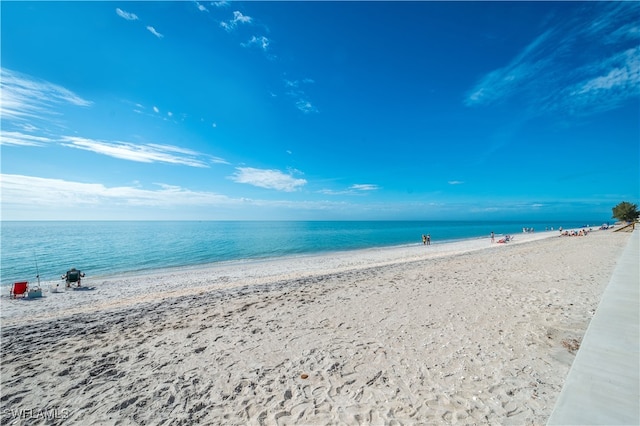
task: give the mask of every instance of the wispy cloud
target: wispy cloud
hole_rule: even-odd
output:
[[[447,182],[449,183],[447,184],[452,185],[460,185],[464,183],[463,181],[453,180]]]
[[[127,12],[119,8],[116,8],[116,11],[117,15],[125,19],[126,20],[132,21],[137,20],[139,19],[137,15],[136,14]]]
[[[232,21],[234,23],[248,23],[252,22],[252,18],[248,16],[244,15],[240,12],[238,11],[234,11],[233,14],[234,17]]]
[[[521,98],[524,105],[529,105],[528,114],[534,116],[542,114],[559,112],[577,115],[586,115],[614,109],[624,102],[640,94],[640,27],[635,20],[640,13],[640,2],[596,2],[584,4],[580,16],[549,28],[534,40],[506,66],[488,73],[467,94],[465,101],[466,106],[484,106]],[[585,26],[583,22],[592,22]]]
[[[144,189],[134,186],[118,186],[110,187],[97,183],[85,183],[68,181],[61,179],[52,179],[29,176],[8,174],[2,174],[0,182],[3,195],[3,202],[12,205],[59,207],[64,199],[64,205],[85,206],[147,206],[151,207],[164,206],[175,206],[180,207],[194,205],[210,205],[233,202],[229,197],[211,192],[201,192],[189,190],[176,186],[158,183],[155,189]]]
[[[259,169],[247,167],[237,167],[235,173],[229,178],[238,183],[243,183],[267,189],[273,189],[286,192],[291,192],[295,191],[307,183],[305,179],[296,178],[279,170],[263,169]]]
[[[359,191],[375,191],[380,189],[378,185],[372,184],[355,184],[350,187],[350,189],[351,189]]]
[[[512,95],[512,93],[536,78],[535,74],[543,65],[550,66],[549,55],[543,55],[536,51],[547,49],[546,45],[550,37],[549,32],[545,32],[528,45],[508,66],[491,72],[484,76],[468,95],[465,102],[468,106],[497,103]]]
[[[304,84],[312,84],[316,82],[313,79],[305,78],[300,81],[284,79],[286,95],[293,100],[293,105],[304,114],[316,113],[320,112],[317,107],[301,87]],[[278,57],[274,54],[273,55],[271,45],[273,40],[263,35],[252,35],[248,41],[240,43],[242,47],[247,48],[256,47],[266,54],[266,57],[270,60],[274,60]],[[232,32],[237,28],[239,24],[255,24],[253,17],[245,15],[237,10],[233,12],[233,18],[226,21],[221,21],[219,25],[228,32]],[[277,97],[278,95],[270,91],[271,97]],[[217,4],[215,6],[222,6]]]
[[[311,113],[315,113],[319,112],[317,108],[307,99],[306,99],[301,98],[297,100],[295,104],[297,108],[301,111],[306,114]]]
[[[326,195],[344,195],[352,193],[352,191],[344,190],[340,191],[329,189],[323,189],[316,192]]]
[[[257,46],[258,47],[262,50],[266,52],[269,46],[270,41],[267,37],[263,36],[252,36],[252,37],[249,41],[245,43],[241,43],[242,46],[245,47]]]
[[[123,19],[131,21],[135,21],[140,20],[136,14],[127,12],[119,8],[116,8],[116,12],[118,16],[122,17]],[[163,38],[164,36],[156,30],[153,26],[147,25],[146,28],[149,32],[158,38]],[[200,5],[196,2],[201,11],[207,9]]]
[[[0,145],[28,146],[43,146],[55,142],[55,140],[47,137],[39,136],[12,131],[8,131],[4,130],[0,135]]]
[[[226,163],[226,161],[220,158],[207,156],[191,150],[169,145],[153,144],[136,144],[128,142],[110,142],[78,137],[67,136],[62,138],[62,145],[67,147],[90,151],[95,153],[126,160],[145,163],[162,163],[175,164],[203,168],[209,167],[209,163]]]
[[[0,145],[9,146],[41,146],[54,143],[69,148],[80,149],[125,160],[149,163],[153,162],[184,165],[192,167],[207,167],[211,164],[229,164],[224,159],[169,145],[153,144],[136,144],[128,142],[98,140],[75,136],[69,136],[44,132],[33,125],[34,120],[41,120],[46,124],[54,121],[62,115],[61,107],[67,105],[86,107],[93,104],[63,87],[3,68],[1,74],[2,99],[0,103],[0,111],[4,128],[0,138]],[[166,117],[173,118],[174,114],[169,111]],[[139,111],[144,108],[141,104],[135,106]],[[154,106],[153,110],[159,114],[159,109]],[[14,128],[9,128],[8,123]]]
[[[221,27],[228,31],[232,31],[236,28],[238,24],[248,24],[252,22],[252,17],[244,15],[239,11],[233,11],[233,18],[228,21],[222,21],[220,24]]]
[[[348,213],[360,217],[359,210],[363,207],[342,202],[314,201],[265,200],[240,197],[231,197],[211,191],[197,191],[174,185],[163,183],[155,183],[151,186],[143,187],[138,181],[130,184],[109,186],[101,183],[90,183],[12,174],[0,174],[0,190],[3,196],[2,203],[3,218],[10,220],[25,220],[86,219],[87,207],[91,212],[91,219],[98,217],[112,218],[116,215],[121,218],[174,218],[178,215],[183,218],[207,219],[214,217],[225,219],[244,217],[251,218],[256,216],[247,216],[247,211],[255,212],[259,209],[267,208],[272,214],[275,209],[284,218],[316,217],[317,212],[339,212],[339,218]],[[69,211],[68,205],[83,207]],[[375,212],[386,206],[380,205]],[[216,213],[222,210],[228,213]]]
[[[327,195],[354,195],[363,194],[367,192],[380,190],[380,186],[373,184],[352,184],[348,189],[342,190],[338,190],[324,189],[317,192]]]
[[[560,102],[558,106],[572,108],[576,111],[593,112],[612,110],[628,99],[640,95],[640,48],[636,47],[610,57],[606,64],[599,65],[597,70],[585,70],[585,79],[566,89],[563,93],[567,95],[567,104]],[[591,78],[587,78],[589,74],[595,75]]]
[[[0,113],[3,119],[18,120],[42,119],[48,117],[61,115],[60,106],[67,105],[82,107],[89,107],[93,103],[84,99],[64,87],[34,78],[2,67],[0,71],[0,87],[2,91],[2,98],[0,104]]]
[[[294,105],[301,111],[306,114],[319,112],[316,106],[311,103],[305,91],[301,89],[301,84],[310,84],[314,83],[314,80],[306,78],[301,81],[284,79],[283,81],[286,89],[286,94],[294,101]]]
[[[147,26],[146,29],[158,38],[163,38],[164,36],[160,33],[152,26]]]
[[[195,4],[198,9],[199,10],[203,12],[208,12],[208,10],[205,6],[200,3],[196,1],[195,0]]]

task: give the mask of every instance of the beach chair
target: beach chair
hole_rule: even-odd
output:
[[[28,282],[24,281],[26,282],[15,282],[12,286],[10,293],[10,297],[13,298],[22,297],[26,297],[27,295],[28,286]]]
[[[74,268],[70,269],[72,270],[67,271],[67,272],[62,278],[66,280],[66,286],[69,287],[72,283],[76,283],[79,288],[81,284],[81,278],[84,277],[84,273]]]

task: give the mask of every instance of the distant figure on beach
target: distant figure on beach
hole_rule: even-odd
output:
[[[66,272],[66,274],[61,277],[61,279],[65,279],[67,288],[68,287],[70,287],[71,283],[72,283],[76,282],[78,287],[82,286],[81,285],[81,278],[85,276],[85,274],[75,268],[71,268],[70,270]]]
[[[492,230],[490,235],[491,239],[491,243],[494,243],[495,241],[495,235],[493,231]]]
[[[498,243],[503,244],[508,242],[514,239],[513,238],[513,237],[509,235],[507,235],[499,240],[498,239]]]
[[[426,245],[427,238],[426,235],[423,234],[422,237],[423,245]]]
[[[430,240],[431,242],[430,235],[431,234],[427,234],[426,239],[426,245],[430,245]]]

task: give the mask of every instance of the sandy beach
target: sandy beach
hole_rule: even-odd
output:
[[[630,234],[596,230],[585,237],[560,237],[557,232],[522,234],[507,244],[491,244],[487,238],[454,243],[367,250],[162,271],[151,274],[85,279],[82,284],[96,287],[95,291],[68,291],[27,302],[0,298],[2,334],[2,394],[0,401],[2,424],[239,424],[264,425],[306,424],[546,424],[579,344]],[[58,283],[43,283],[46,290]]]

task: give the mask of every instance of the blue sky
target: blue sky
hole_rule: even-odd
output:
[[[264,219],[303,220],[402,220],[607,219],[618,201],[638,202],[640,195],[640,2],[113,2],[1,2],[1,180],[3,220],[165,219],[190,220]]]

